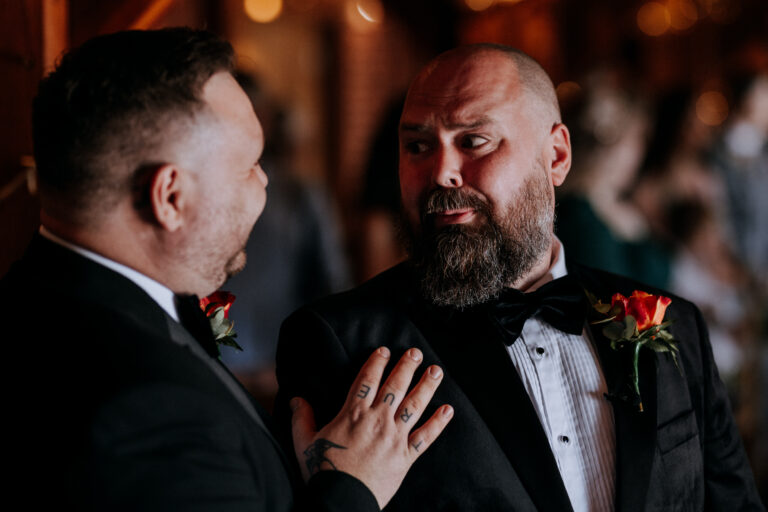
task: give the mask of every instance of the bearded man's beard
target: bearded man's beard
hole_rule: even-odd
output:
[[[544,173],[528,177],[503,216],[494,215],[491,205],[462,189],[442,189],[433,191],[421,205],[421,234],[416,236],[414,228],[404,230],[407,248],[420,279],[421,292],[426,299],[436,305],[463,309],[486,302],[499,296],[502,291],[530,271],[543,253],[550,247],[553,232],[554,214]],[[440,228],[435,227],[431,213],[460,208],[473,208],[482,221],[479,225],[451,225]]]

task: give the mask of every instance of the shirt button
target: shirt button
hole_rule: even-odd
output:
[[[545,355],[546,351],[545,348],[541,347],[536,347],[534,351],[535,352],[535,356],[537,359],[541,359]]]
[[[560,435],[558,438],[559,441],[563,444],[568,445],[570,442],[570,438],[566,435]]]

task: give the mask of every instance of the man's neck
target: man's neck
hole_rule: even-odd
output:
[[[558,274],[560,274],[560,262],[564,265],[563,258],[562,243],[553,235],[549,250],[544,252],[532,270],[515,282],[512,287],[526,293],[534,291],[548,282],[561,275],[553,276],[553,270],[558,269]]]
[[[40,235],[49,240],[119,274],[128,279],[141,288],[173,318],[178,321],[178,315],[174,299],[174,292],[164,285],[137,270],[111,259],[104,255],[66,239],[54,233],[42,224],[40,230]]]

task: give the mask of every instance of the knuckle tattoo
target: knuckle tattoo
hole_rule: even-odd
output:
[[[371,389],[371,387],[365,384],[361,384],[361,388],[360,389],[355,396],[359,398],[363,399],[367,397]]]

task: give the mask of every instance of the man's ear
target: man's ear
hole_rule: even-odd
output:
[[[558,186],[563,183],[570,169],[572,156],[571,151],[570,135],[566,126],[562,123],[558,123],[553,126],[550,135],[549,143],[550,155],[550,164],[552,180],[554,186]]]
[[[155,171],[150,184],[150,199],[153,213],[156,221],[166,230],[173,232],[183,225],[183,211],[189,190],[182,186],[182,172],[173,164],[164,164]]]

